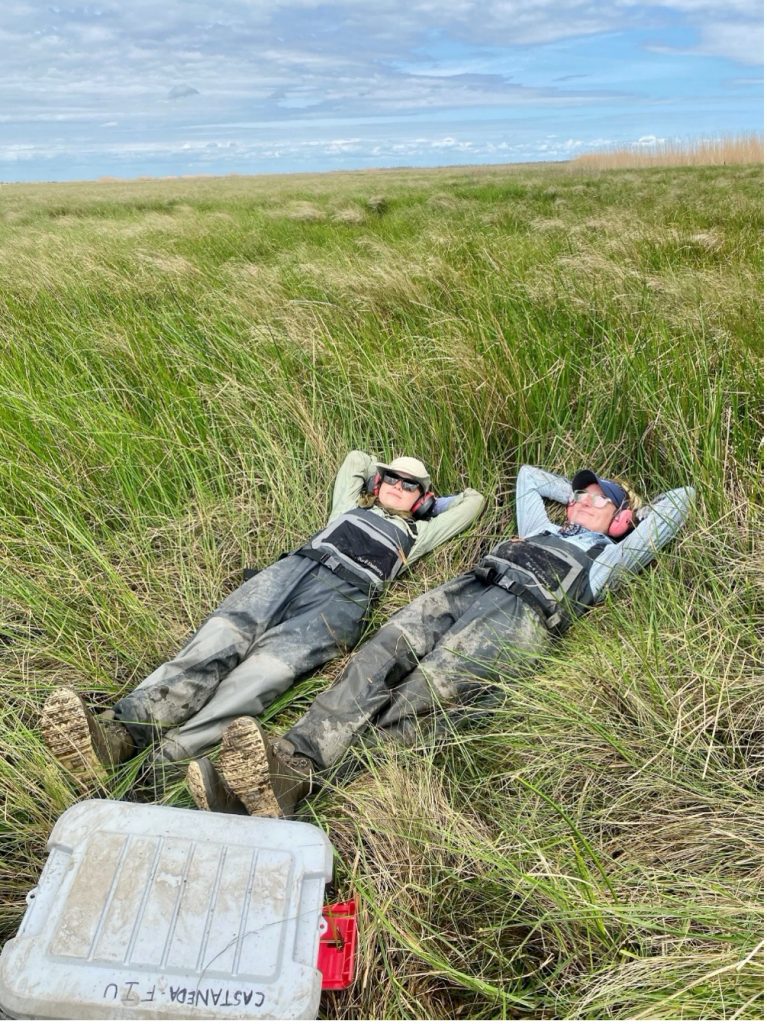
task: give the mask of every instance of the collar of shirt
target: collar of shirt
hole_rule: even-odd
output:
[[[584,533],[590,533],[593,531],[589,531],[582,526],[576,523],[570,523],[567,525],[562,527],[557,530],[558,534],[563,537],[572,537]]]
[[[604,534],[590,530],[577,524],[568,524],[567,526],[547,531],[556,535],[560,536],[565,540],[574,544],[585,551],[600,542],[610,544],[613,542]]]

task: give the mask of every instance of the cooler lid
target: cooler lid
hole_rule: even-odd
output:
[[[308,823],[91,799],[69,808],[56,823],[48,842],[49,856],[16,937],[7,943],[0,957],[0,1006],[13,1016],[56,1019],[151,1018],[159,1019],[316,1018],[322,979],[316,968],[324,889],[332,874],[332,848],[323,831]]]

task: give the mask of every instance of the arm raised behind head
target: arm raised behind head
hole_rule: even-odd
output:
[[[331,512],[327,523],[329,523],[345,512],[354,507],[368,480],[376,471],[376,461],[366,452],[359,450],[353,450],[347,455],[337,473],[334,485]]]
[[[572,489],[569,479],[530,465],[522,465],[519,470],[516,488],[516,506],[517,528],[520,538],[534,536],[548,530],[555,530],[559,527],[548,518],[543,499],[550,499],[565,505],[572,499]]]
[[[637,527],[621,541],[607,547],[596,559],[590,575],[590,584],[596,598],[605,590],[617,585],[625,574],[639,571],[652,561],[659,551],[675,537],[687,520],[696,493],[693,487],[684,487],[665,492],[653,500],[650,505],[639,510]]]
[[[417,523],[417,538],[407,561],[411,562],[423,556],[463,530],[480,514],[485,505],[485,497],[473,488],[467,488],[463,492],[450,497],[449,506],[431,518]]]

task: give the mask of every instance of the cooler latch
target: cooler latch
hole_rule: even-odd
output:
[[[357,939],[356,903],[353,899],[349,901],[325,905],[320,924],[320,942],[318,954],[317,966],[322,975],[322,990],[339,990],[347,988],[353,981],[355,970],[355,958]]]

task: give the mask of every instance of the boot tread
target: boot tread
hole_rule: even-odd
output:
[[[187,768],[186,778],[186,782],[196,806],[201,810],[209,811],[212,809],[210,805],[209,797],[203,774],[197,761],[192,761]]]
[[[89,714],[78,694],[68,688],[61,688],[53,691],[43,706],[40,727],[44,741],[60,764],[75,777],[103,782],[107,779],[107,771],[96,749],[89,721]]]
[[[282,811],[272,788],[269,761],[265,738],[254,720],[244,717],[233,720],[224,733],[219,766],[220,772],[228,789],[238,797],[251,815],[265,817],[282,817]]]

